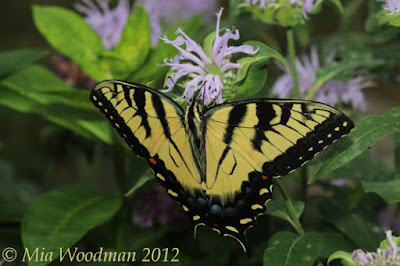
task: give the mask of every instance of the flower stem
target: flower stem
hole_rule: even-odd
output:
[[[303,236],[304,235],[304,231],[300,222],[296,214],[292,203],[288,195],[284,189],[281,185],[279,180],[278,179],[274,179],[274,182],[275,184],[278,188],[282,195],[287,206],[293,222],[295,228],[299,235],[299,236]]]
[[[289,59],[290,61],[292,74],[294,82],[296,97],[297,99],[301,99],[300,87],[299,84],[296,66],[295,62],[296,56],[295,45],[294,38],[294,34],[292,29],[290,27],[286,32],[288,48],[289,52]]]
[[[304,234],[305,234],[301,224],[297,216],[296,215],[293,205],[288,195],[284,189],[281,185],[279,180],[278,179],[274,179],[274,184],[277,186],[281,193],[288,208],[290,214],[292,218],[294,226],[300,237],[304,236]],[[323,266],[323,265],[319,258],[316,261],[316,265],[319,266]]]

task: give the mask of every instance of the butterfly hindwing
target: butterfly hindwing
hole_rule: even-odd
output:
[[[206,111],[203,118],[204,128],[204,147],[206,160],[207,192],[212,195],[210,203],[220,207],[221,211],[211,214],[213,221],[210,225],[216,227],[221,233],[238,238],[245,249],[245,233],[248,228],[253,225],[257,216],[265,212],[265,204],[272,196],[272,178],[286,175],[314,157],[316,153],[329,145],[335,140],[348,133],[353,127],[352,121],[339,111],[327,105],[309,101],[256,99],[247,101],[219,105]]]
[[[201,223],[207,209],[205,205],[201,200],[202,196],[202,191],[200,187],[200,174],[190,144],[189,138],[183,126],[183,111],[173,100],[143,85],[116,81],[105,81],[98,84],[92,91],[91,99],[95,106],[103,113],[125,141],[137,155],[146,159],[160,182],[166,189],[170,197],[181,203],[184,210],[194,217],[195,222]]]

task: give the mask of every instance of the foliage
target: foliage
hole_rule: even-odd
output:
[[[164,59],[174,58],[179,52],[167,43],[162,42],[157,46],[151,45],[152,15],[145,7],[135,3],[119,42],[114,49],[107,50],[94,29],[73,9],[54,5],[46,6],[37,1],[32,7],[33,23],[45,42],[46,49],[16,49],[0,52],[0,117],[3,122],[0,145],[0,251],[11,246],[21,255],[25,247],[32,251],[38,247],[55,254],[50,261],[29,261],[28,265],[58,265],[59,248],[79,247],[84,252],[98,252],[100,247],[108,251],[137,251],[137,260],[143,260],[149,247],[151,261],[160,252],[162,258],[171,263],[174,256],[179,260],[176,265],[301,265],[319,265],[339,263],[356,266],[351,254],[355,249],[374,250],[389,247],[384,240],[384,229],[379,222],[379,214],[390,204],[400,204],[400,105],[387,109],[382,115],[358,113],[351,105],[339,102],[336,106],[356,121],[354,130],[333,144],[320,156],[275,184],[274,199],[268,203],[265,215],[258,218],[255,226],[247,234],[254,256],[250,260],[242,254],[240,246],[229,238],[223,238],[208,228],[199,227],[194,241],[190,220],[179,216],[148,228],[134,223],[132,217],[146,193],[157,184],[144,161],[135,157],[89,100],[90,88],[81,88],[57,75],[57,66],[50,64],[52,55],[60,54],[77,69],[76,79],[83,77],[94,83],[109,79],[125,80],[160,89],[170,78],[169,68],[162,65]],[[230,12],[221,25],[228,28],[235,24],[243,37],[235,42],[260,50],[256,54],[233,58],[240,66],[234,79],[232,96],[235,100],[272,96],[271,86],[278,78],[279,66],[292,74],[294,57],[284,58],[288,53],[285,32],[294,31],[297,56],[304,59],[303,52],[318,43],[321,58],[326,58],[334,50],[336,60],[319,68],[305,98],[311,101],[326,82],[348,82],[358,70],[373,72],[375,90],[382,90],[382,99],[386,90],[379,87],[388,86],[399,92],[400,47],[400,13],[391,14],[382,8],[383,2],[378,0],[316,0],[312,11],[303,17],[301,4],[293,5],[283,0],[274,2],[271,9],[250,5],[245,0],[222,1]],[[211,56],[215,33],[215,23],[204,20],[205,14],[201,13],[174,25],[162,24],[163,35],[172,40],[177,26],[203,47],[206,54]],[[394,141],[386,155],[393,155],[394,163],[377,160],[370,150],[380,145],[380,140],[389,135]],[[325,17],[335,17],[338,26],[330,25]],[[154,211],[161,206],[149,205],[141,211]],[[180,96],[168,94],[182,103]]]

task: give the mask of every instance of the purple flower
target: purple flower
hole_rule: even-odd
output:
[[[307,13],[311,12],[314,6],[314,1],[312,0],[290,0],[290,4],[293,5],[303,5],[303,14],[304,18],[307,18]],[[267,8],[267,3],[276,3],[277,1],[277,0],[246,0],[246,3],[250,5],[255,5],[259,4],[260,8],[263,9]],[[283,1],[288,1],[286,0],[280,0]],[[279,0],[278,1],[279,4]]]
[[[314,7],[314,1],[312,0],[305,0],[304,3],[303,10],[303,14],[304,18],[307,18],[307,13],[310,13]]]
[[[331,105],[335,105],[340,101],[350,104],[355,108],[364,111],[366,110],[366,103],[362,89],[372,85],[372,83],[368,76],[364,73],[352,72],[356,76],[347,81],[329,81],[325,83],[320,87],[314,100]],[[303,55],[302,60],[296,58],[295,62],[300,88],[300,92],[304,95],[305,92],[310,90],[316,81],[317,76],[317,72],[321,67],[316,46],[312,46],[310,57]],[[272,88],[272,93],[281,98],[285,98],[294,95],[294,83],[292,75],[288,73],[284,67],[280,66],[286,73],[280,76],[276,81]],[[325,64],[332,63],[335,55],[334,50],[325,60]]]
[[[133,213],[133,222],[142,228],[146,228],[153,227],[155,223],[159,223],[164,225],[170,220],[176,220],[182,216],[183,212],[179,204],[175,201],[169,198],[164,188],[160,185],[156,185],[138,201],[138,204],[135,209]]]
[[[110,50],[114,48],[119,41],[124,28],[127,21],[130,13],[129,2],[128,0],[119,0],[117,5],[114,9],[110,9],[109,4],[110,0],[98,0],[96,6],[95,1],[89,0],[81,0],[86,5],[80,4],[76,4],[75,8],[86,15],[85,21],[94,29],[101,38],[104,45],[106,49]]]
[[[174,75],[166,82],[167,89],[163,92],[170,92],[181,78],[185,78],[184,86],[185,90],[183,96],[188,102],[195,96],[195,92],[200,89],[200,93],[198,98],[203,100],[204,104],[208,105],[215,100],[217,104],[223,103],[222,92],[223,87],[232,84],[236,75],[236,71],[242,67],[240,64],[231,62],[230,59],[233,54],[242,53],[253,55],[258,52],[258,49],[254,50],[252,46],[246,45],[236,46],[228,46],[229,39],[239,40],[239,31],[236,29],[228,30],[220,37],[220,20],[223,11],[222,7],[220,11],[217,15],[217,21],[215,34],[215,38],[211,47],[207,47],[212,54],[206,54],[200,46],[182,31],[179,27],[176,33],[181,35],[172,41],[165,37],[161,40],[172,45],[181,52],[168,62],[164,59],[165,65],[171,66]]]
[[[355,250],[353,253],[353,260],[358,264],[356,265],[364,266],[387,265],[400,265],[400,258],[399,253],[400,249],[393,240],[391,231],[387,231],[386,234],[387,239],[390,245],[389,249],[377,249],[377,252],[364,252],[360,249]]]
[[[385,2],[383,9],[390,11],[391,12],[386,15],[392,15],[400,12],[400,0],[380,0],[381,2]]]
[[[336,179],[331,181],[331,184],[338,187],[342,187],[347,185],[348,184],[348,180],[344,178],[339,178],[341,179]]]
[[[162,31],[161,23],[165,23],[166,25],[171,26],[182,20],[186,20],[202,12],[206,12],[205,19],[212,19],[212,14],[217,7],[217,0],[187,1],[189,0],[171,0],[167,1],[163,0],[139,0],[138,3],[143,5],[149,14],[151,30],[151,38],[153,46],[157,46],[161,35]]]

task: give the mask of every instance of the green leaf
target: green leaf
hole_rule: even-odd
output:
[[[165,75],[169,68],[165,66],[157,66],[157,64],[162,64],[164,59],[169,59],[173,57],[178,54],[178,50],[170,44],[166,44],[164,41],[160,41],[159,45],[152,50],[149,55],[145,62],[129,79],[130,81],[140,83],[147,83],[151,81],[156,81],[160,79]],[[202,15],[197,15],[186,21],[180,23],[180,28],[182,28],[184,32],[190,36],[195,36],[201,24]],[[166,37],[170,40],[176,38],[175,33],[177,28],[171,28],[164,32]]]
[[[399,29],[390,25],[392,19],[396,20],[396,15],[388,15],[390,11],[382,9],[382,3],[378,1],[369,1],[369,16],[365,23],[365,28],[368,33],[372,33],[373,41],[380,43],[387,42],[397,37],[399,33]],[[396,21],[393,22],[396,23]]]
[[[306,94],[305,98],[309,100],[314,99],[317,92],[320,87],[328,81],[333,80],[348,80],[351,76],[348,74],[359,64],[352,60],[344,60],[339,62],[335,61],[327,65],[325,65],[318,70],[316,74],[316,80],[313,85],[310,91]]]
[[[48,51],[44,50],[34,49],[23,49],[19,50],[16,50],[0,52],[0,78],[6,75],[16,71],[22,69],[31,65],[36,61],[48,55]]]
[[[111,130],[110,126],[89,101],[89,91],[81,91],[75,90],[67,86],[60,80],[55,77],[52,73],[40,66],[35,65],[15,74],[9,76],[0,82],[0,104],[4,105],[14,110],[22,112],[38,114],[52,122],[68,129],[73,130],[89,138],[97,140],[99,139],[107,143],[111,143]]]
[[[64,8],[53,6],[43,6],[33,5],[33,16],[35,24],[39,31],[44,36],[51,46],[64,55],[72,59],[88,76],[97,81],[113,78],[111,74],[107,68],[103,68],[99,62],[99,55],[105,52],[105,49],[100,38],[92,28],[76,13]]]
[[[286,68],[289,72],[289,67],[284,57],[278,53],[278,52],[262,43],[255,41],[248,41],[242,45],[249,45],[253,47],[253,49],[260,49],[254,56],[250,57],[244,57],[238,60],[237,63],[241,64],[242,68],[237,72],[237,78],[235,83],[238,87],[237,92],[237,97],[249,96],[254,94],[261,90],[265,83],[267,76],[267,71],[266,66],[270,59],[274,58],[281,62]]]
[[[229,21],[234,21],[239,15],[241,11],[240,5],[244,2],[241,0],[229,0]]]
[[[328,264],[334,260],[339,259],[341,259],[341,262],[343,266],[357,266],[357,264],[352,258],[352,253],[342,251],[338,251],[334,253],[328,258]]]
[[[342,204],[334,201],[330,199],[326,199],[320,203],[323,217],[326,222],[330,224],[349,239],[359,248],[367,250],[375,250],[379,242],[382,238],[381,230],[375,224],[356,213],[350,211]]]
[[[400,15],[397,13],[391,16],[393,17],[390,20],[389,25],[395,26],[398,27],[400,26]]]
[[[62,80],[58,79],[53,73],[39,65],[35,65],[9,76],[1,82],[5,85],[17,91],[21,94],[31,98],[42,104],[60,103],[80,107],[91,110],[95,110],[92,103],[89,100],[89,96],[90,92],[87,90],[80,90],[74,89],[65,84]]]
[[[364,193],[375,193],[379,195],[381,197],[388,203],[395,203],[400,202],[400,180],[393,180],[395,181],[385,182],[361,182],[361,183]]]
[[[264,257],[264,261],[263,265],[267,266],[271,265],[292,266],[290,265],[303,266],[312,266],[318,257],[319,253],[323,246],[323,241],[321,236],[315,232],[306,233],[304,236],[300,237],[290,232],[279,232],[272,236],[269,242],[268,248],[265,250]]]
[[[91,229],[109,220],[120,208],[122,201],[121,196],[109,197],[105,197],[104,195],[90,191],[78,189],[62,189],[58,190],[54,190],[39,196],[27,207],[26,212],[22,221],[22,226],[21,230],[23,243],[25,247],[32,251],[39,247],[45,248],[46,252],[54,252],[53,260],[59,257],[59,248],[61,247],[65,249],[72,246],[86,234]],[[31,260],[28,265],[45,265],[49,263]]]
[[[154,176],[153,172],[148,169],[140,178],[130,190],[123,196],[128,197],[129,197],[133,195],[136,191],[149,181],[154,179]]]
[[[282,199],[278,200],[273,200],[268,203],[267,207],[266,214],[274,216],[282,219],[287,221],[292,224],[293,227],[296,228],[296,226],[285,203]],[[298,201],[296,202],[292,202],[293,204],[294,210],[296,214],[297,218],[300,218],[304,210],[304,202]]]
[[[330,255],[338,250],[346,251],[347,252],[351,252],[357,248],[351,240],[341,233],[333,229],[324,229],[324,231],[320,232],[321,236],[323,237],[323,241],[324,245],[323,249],[321,250],[320,257],[326,258],[330,257]]]
[[[352,189],[353,190],[349,193],[348,200],[349,208],[352,209],[354,209],[359,203],[364,195],[364,191],[361,183],[360,183]]]
[[[383,240],[380,244],[379,248],[382,249],[387,249],[391,247],[390,243],[389,243],[388,239],[384,239],[386,240]],[[400,237],[398,237],[392,236],[392,239],[394,243],[398,246],[400,246]]]
[[[113,77],[119,79],[125,79],[140,67],[142,66],[146,59],[150,49],[150,28],[148,15],[145,9],[140,5],[135,5],[135,11],[131,13],[129,17],[119,42],[113,51],[105,54],[109,54],[111,58],[116,60],[111,61],[110,65],[113,73]]]
[[[215,36],[215,31],[213,32],[211,32],[204,38],[202,47],[204,51],[208,58],[212,58],[213,42],[214,44]]]
[[[399,132],[395,132],[393,135],[394,154],[394,171],[395,177],[393,177],[397,180],[400,180],[400,134]]]
[[[322,163],[314,176],[310,181],[311,182],[345,164],[349,162],[361,154],[373,144],[381,138],[391,133],[400,132],[400,107],[397,107],[390,110],[381,116],[373,115],[368,116],[356,123],[355,128],[347,135],[335,142],[329,149]]]
[[[310,13],[310,14],[314,14],[319,13],[322,9],[323,4],[327,2],[333,5],[342,13],[343,13],[344,9],[342,4],[340,0],[317,0],[314,5],[313,9]]]

